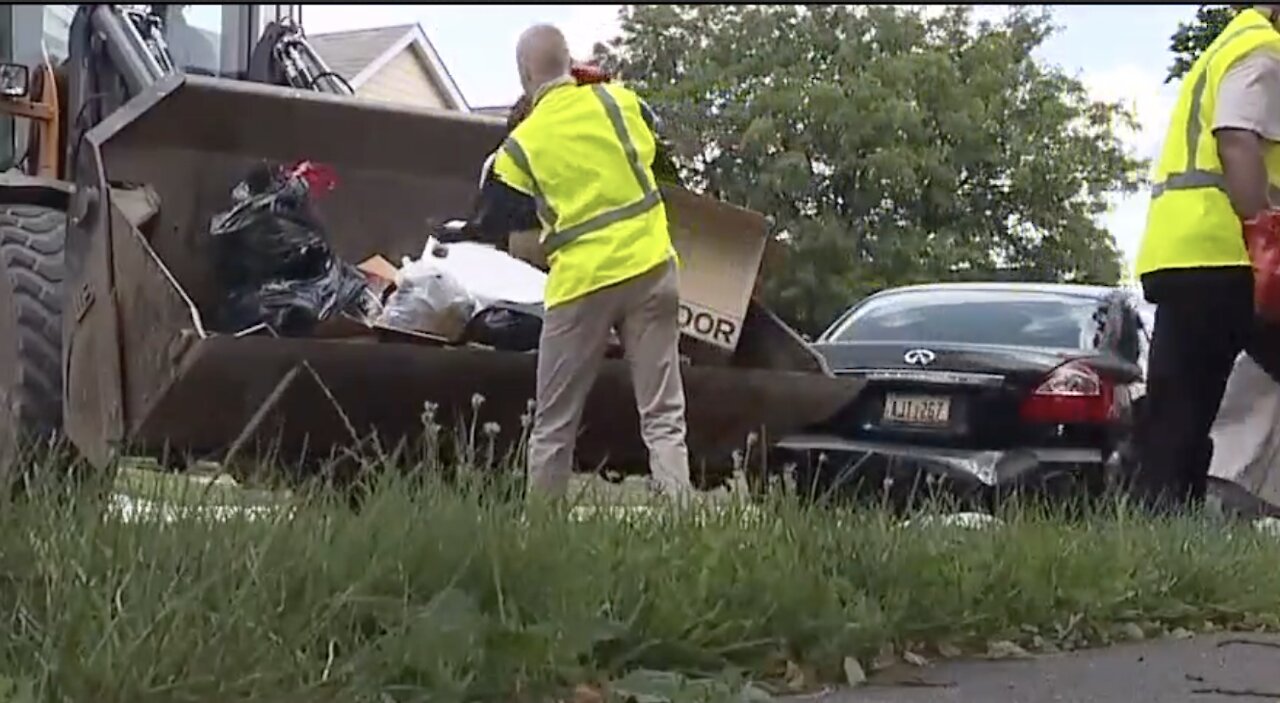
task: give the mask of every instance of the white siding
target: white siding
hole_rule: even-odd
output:
[[[362,98],[424,107],[443,108],[448,105],[440,90],[432,80],[424,64],[414,53],[412,48],[407,47],[379,69],[357,89],[357,95]]]
[[[43,40],[52,61],[56,64],[67,57],[70,25],[76,11],[77,5],[43,5]]]

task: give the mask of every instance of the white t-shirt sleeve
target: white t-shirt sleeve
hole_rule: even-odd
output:
[[[479,187],[483,188],[491,175],[492,169],[498,153],[496,150],[488,156],[484,162],[481,169],[480,176]]]
[[[1263,48],[1252,52],[1238,60],[1225,74],[1219,87],[1212,130],[1227,128],[1250,130],[1268,141],[1280,142],[1280,52]]]

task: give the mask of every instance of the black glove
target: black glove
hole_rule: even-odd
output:
[[[471,222],[463,220],[450,220],[434,228],[433,235],[438,242],[445,244],[476,240],[476,227]]]

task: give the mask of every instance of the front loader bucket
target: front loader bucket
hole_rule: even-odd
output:
[[[207,232],[211,216],[227,206],[230,190],[256,162],[312,160],[334,166],[340,183],[319,205],[337,254],[351,263],[379,253],[392,261],[421,252],[428,221],[464,217],[474,196],[480,165],[505,135],[501,120],[451,112],[416,109],[220,79],[174,75],[132,101],[90,133],[81,151],[68,251],[69,285],[79,303],[67,321],[67,425],[73,439],[92,458],[104,458],[120,444],[150,452],[169,450],[223,458],[269,436],[282,452],[321,452],[376,433],[386,446],[421,434],[424,404],[433,403],[442,425],[458,420],[496,423],[503,441],[519,435],[534,385],[535,355],[435,344],[410,336],[287,339],[213,334],[202,323],[220,301]],[[827,418],[856,396],[861,383],[832,377],[818,357],[768,311],[752,303],[735,354],[724,359],[684,367],[691,449],[697,459],[721,463],[755,431],[786,432]],[[647,466],[626,366],[621,360],[607,360],[589,400],[578,457],[586,464],[606,462],[624,471],[644,471]]]

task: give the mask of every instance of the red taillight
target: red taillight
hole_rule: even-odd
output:
[[[1112,384],[1100,377],[1098,373],[1082,362],[1069,362],[1051,372],[1022,404],[1020,415],[1024,422],[1042,424],[1104,424],[1113,417],[1114,390]]]

